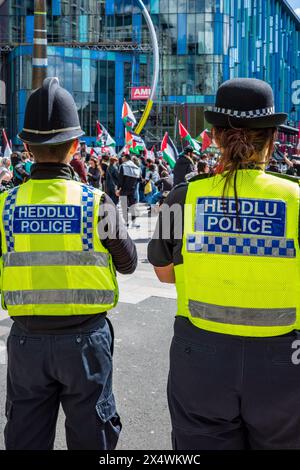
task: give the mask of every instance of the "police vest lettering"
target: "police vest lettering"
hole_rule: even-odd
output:
[[[237,209],[235,200],[232,198],[225,199],[221,198],[199,198],[197,202],[195,231],[237,233],[242,232],[242,233],[268,236],[269,235],[281,237],[285,235],[286,211],[286,206],[285,202],[278,200],[239,199],[238,207]],[[237,211],[239,215],[237,218]]]
[[[15,207],[13,219],[13,233],[18,234],[76,234],[81,232],[81,206],[63,205],[24,205]]]

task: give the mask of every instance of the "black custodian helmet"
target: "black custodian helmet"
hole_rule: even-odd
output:
[[[24,127],[18,136],[22,141],[28,144],[35,145],[56,145],[74,140],[85,134],[81,128],[78,113],[74,99],[70,93],[59,85],[59,80],[55,77],[49,77],[44,80],[42,87],[34,91],[30,96],[27,103],[25,112]]]

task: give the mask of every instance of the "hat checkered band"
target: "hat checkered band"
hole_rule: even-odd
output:
[[[249,119],[253,118],[264,117],[269,115],[273,115],[275,112],[275,108],[273,107],[266,108],[247,111],[242,111],[229,109],[218,107],[212,107],[211,111],[227,115],[232,117],[239,118],[245,118]]]

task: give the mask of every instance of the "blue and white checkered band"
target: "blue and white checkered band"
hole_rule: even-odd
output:
[[[14,243],[15,241],[13,233],[13,216],[16,203],[17,194],[19,187],[15,187],[9,192],[7,197],[5,203],[3,214],[3,221],[5,233],[7,247],[7,251],[10,252],[14,251]]]
[[[83,211],[83,236],[82,234],[83,251],[93,251],[93,225],[94,203],[94,195],[92,190],[86,186],[82,184],[82,197],[81,199]]]
[[[292,258],[296,258],[296,252],[294,242],[294,240],[282,238],[281,239],[269,237],[264,238],[248,237],[222,236],[209,236],[198,234],[187,235],[187,251],[196,253],[217,254],[251,256],[275,257]]]
[[[253,118],[266,117],[264,116],[273,115],[275,112],[275,108],[271,107],[253,110],[248,111],[244,111],[229,109],[218,107],[214,106],[216,107],[212,107],[211,111],[227,115],[232,117],[239,118],[247,118],[245,119]]]

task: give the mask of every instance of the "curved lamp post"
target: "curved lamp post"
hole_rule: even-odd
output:
[[[154,65],[153,76],[151,86],[151,92],[146,105],[145,109],[141,118],[135,130],[135,134],[140,134],[146,123],[150,113],[153,106],[153,102],[158,82],[159,74],[159,50],[157,38],[156,33],[151,17],[142,0],[136,0],[136,1],[141,9],[150,33],[151,40],[153,49],[153,61]]]

